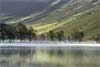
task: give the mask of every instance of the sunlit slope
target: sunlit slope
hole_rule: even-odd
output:
[[[79,13],[79,14],[72,16],[74,17],[73,21],[65,25],[64,28],[61,29],[67,29],[65,30],[66,34],[71,34],[69,33],[73,32],[73,30],[81,28],[81,29],[85,34],[85,39],[84,37],[85,41],[87,39],[91,39],[96,36],[99,31],[100,31],[100,27],[99,23],[100,23],[99,19],[100,19],[99,15],[99,11],[98,8],[94,8],[90,9],[82,13]]]
[[[86,37],[85,38],[87,39],[92,37],[97,34],[100,29],[99,26],[99,11],[97,7],[95,7],[90,9],[89,9],[83,12],[79,13],[67,18],[67,19],[62,20],[64,21],[58,22],[57,22],[49,24],[48,23],[43,25],[37,26],[37,28],[34,24],[33,27],[36,31],[37,29],[37,34],[46,33],[50,31],[51,30],[59,31],[60,30],[64,30],[66,35],[66,36],[72,33],[74,29],[78,29],[81,28],[81,30],[85,32]]]

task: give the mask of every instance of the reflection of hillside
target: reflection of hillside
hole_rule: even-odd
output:
[[[67,47],[69,48],[33,48],[29,49],[25,48],[22,49],[26,51],[24,51],[17,49],[13,49],[13,53],[15,51],[15,54],[12,53],[11,55],[7,56],[8,55],[3,56],[3,53],[2,55],[0,51],[0,63],[2,63],[14,65],[20,64],[23,65],[21,64],[26,65],[34,65],[32,66],[37,65],[45,65],[43,66],[48,65],[46,66],[50,65],[53,66],[51,65],[56,65],[64,67],[67,66],[72,66],[70,67],[75,66],[97,66],[97,67],[99,66],[100,56],[99,48],[73,48]],[[5,49],[6,54],[7,53],[6,51],[10,52],[9,51],[9,49]],[[6,58],[2,60],[1,59],[1,58]],[[17,54],[16,52],[17,50],[18,52]],[[20,53],[21,51],[21,55]]]

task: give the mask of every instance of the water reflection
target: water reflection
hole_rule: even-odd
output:
[[[0,67],[34,67],[32,66],[37,67],[100,67],[100,48],[98,47],[55,47],[57,48],[49,47],[40,48],[38,47],[39,48],[35,47],[1,47],[0,50]]]

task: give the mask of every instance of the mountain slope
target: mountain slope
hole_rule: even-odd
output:
[[[51,30],[54,30],[56,32],[62,30],[66,33],[65,34],[66,37],[72,34],[75,29],[80,29],[81,27],[81,29],[85,34],[84,40],[89,40],[93,39],[96,35],[97,34],[99,33],[100,27],[99,22],[100,24],[98,13],[100,13],[98,10],[99,8],[100,10],[100,8],[95,7],[90,9],[89,9],[85,11],[74,15],[68,18],[63,20],[64,21],[52,23],[51,24],[39,25],[35,27],[36,26],[32,25],[33,29],[37,30],[37,34],[39,34],[39,35],[43,33],[47,33]]]
[[[81,29],[85,34],[84,40],[90,40],[94,38],[99,32],[100,28],[100,19],[99,21],[100,17],[99,18],[100,10],[99,12],[100,8],[99,6],[98,8],[99,4],[98,6],[93,4],[93,3],[88,4],[90,5],[86,4],[88,5],[85,4],[85,6],[79,7],[78,6],[80,5],[85,3],[81,2],[81,4],[79,2],[79,5],[77,6],[72,7],[73,9],[71,10],[71,14],[69,16],[68,14],[70,13],[66,14],[68,15],[64,17],[65,16],[61,17],[61,15],[64,13],[61,11],[65,11],[66,12],[67,9],[71,9],[72,8],[67,8],[66,10],[64,9],[60,10],[61,9],[63,6],[60,8],[56,10],[59,10],[60,11],[57,13],[55,12],[57,11],[54,11],[50,13],[49,14],[48,16],[43,18],[44,19],[40,19],[36,21],[35,22],[39,22],[35,24],[38,24],[44,22],[45,24],[41,25],[43,24],[36,26],[35,26],[33,22],[32,28],[33,26],[33,29],[37,30],[37,34],[46,33],[50,31],[50,30],[54,30],[55,32],[58,31],[63,30],[65,33],[66,37],[72,34],[74,29]],[[65,7],[66,3],[64,6]],[[59,19],[57,19],[58,18],[59,16]],[[75,2],[74,4],[76,4]],[[68,4],[67,6],[69,6]],[[56,20],[55,19],[56,17]]]
[[[46,9],[40,12],[38,12],[34,14],[34,13],[28,16],[20,18],[21,19],[14,19],[11,21],[10,22],[9,17],[5,18],[2,22],[6,22],[7,18],[8,19],[7,23],[17,23],[21,22],[27,25],[27,27],[31,27],[30,26],[35,30],[36,30],[37,35],[41,35],[43,33],[45,34],[52,30],[54,30],[54,32],[58,32],[58,31],[62,30],[66,33],[65,34],[66,37],[71,36],[71,35],[74,31],[75,29],[79,30],[80,28],[84,33],[85,35],[84,40],[90,40],[94,38],[99,32],[100,28],[100,24],[99,26],[100,20],[99,21],[100,17],[99,16],[100,12],[100,8],[98,4],[98,1],[100,0],[88,0],[90,1],[84,0],[54,0],[56,1],[52,1]],[[1,18],[0,20],[2,20]]]
[[[93,7],[94,5],[91,3],[87,3],[86,5],[86,2],[85,2],[82,0],[83,1],[79,0],[74,1],[76,0],[68,0],[70,1],[66,0],[68,1],[63,0],[61,1],[55,5],[53,6],[50,5],[48,8],[47,10],[46,8],[46,11],[39,15],[35,17],[24,21],[26,23],[30,23],[28,24],[35,23],[42,23],[40,22],[52,23],[58,21],[63,20],[63,19],[75,14],[79,13],[80,12],[88,9]]]

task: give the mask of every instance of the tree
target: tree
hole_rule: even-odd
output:
[[[97,43],[100,42],[100,34],[97,34],[95,38],[95,40]]]
[[[82,41],[84,37],[84,33],[85,32],[81,31],[79,33],[79,41]]]
[[[27,37],[31,43],[32,40],[32,33],[33,32],[29,31],[27,33]]]
[[[16,27],[16,29],[19,35],[19,38],[21,42],[26,39],[27,35],[28,28],[27,30],[26,26],[22,23],[18,23]]]
[[[80,30],[77,29],[76,28],[72,34],[72,40],[78,41],[82,41],[84,37],[84,32]]]
[[[29,30],[30,32],[30,38],[34,40],[36,40],[37,39],[36,30],[34,30],[31,26]]]
[[[5,37],[5,32],[3,31],[1,31],[1,38],[0,39],[3,40],[4,43]]]
[[[46,35],[42,33],[43,34],[41,34],[39,39],[42,40],[46,40]]]
[[[4,41],[5,39],[6,34],[5,36],[6,33],[5,30],[8,25],[3,23],[0,23],[0,29],[1,37],[0,35],[1,38],[0,39]]]
[[[71,35],[67,36],[67,40],[70,41],[71,41],[71,36],[69,36]]]
[[[54,39],[55,41],[55,35],[54,31],[49,31],[48,35],[49,39],[53,41]]]
[[[0,23],[0,26],[1,38],[4,42],[5,39],[9,39],[9,41],[12,40],[14,40],[14,32],[15,32],[13,27],[7,24],[2,23],[1,25]]]
[[[9,38],[9,42],[13,42],[15,38],[16,34],[16,31],[14,27],[10,25],[8,25],[5,30],[7,37],[8,40]]]
[[[64,36],[64,31],[59,31],[61,32],[57,32],[57,38],[59,41],[63,41],[65,39]]]

